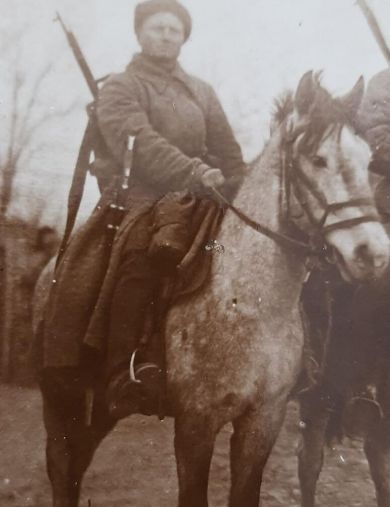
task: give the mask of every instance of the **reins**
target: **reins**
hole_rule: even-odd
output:
[[[220,202],[221,202],[237,216],[247,225],[256,231],[273,240],[277,243],[284,247],[291,248],[303,253],[310,255],[318,252],[310,244],[297,240],[285,234],[277,232],[262,224],[250,218],[249,216],[229,202],[218,190],[214,188],[210,188]]]
[[[215,188],[211,188],[212,193],[226,208],[230,210],[245,224],[259,233],[269,238],[282,247],[294,250],[307,256],[311,256],[327,258],[327,243],[324,236],[333,230],[347,229],[366,222],[375,222],[379,220],[374,201],[371,197],[360,197],[345,201],[328,204],[325,196],[311,181],[296,163],[292,154],[293,144],[302,131],[301,129],[294,135],[288,136],[286,143],[286,156],[283,162],[283,170],[287,178],[286,187],[289,216],[289,208],[290,190],[292,185],[296,192],[299,204],[314,227],[315,232],[309,235],[309,242],[301,241],[283,233],[278,232],[252,218],[231,203]],[[375,209],[366,215],[349,219],[341,220],[332,224],[326,225],[326,221],[330,213],[348,208],[360,207],[361,206],[369,206]],[[303,198],[297,182],[301,182],[324,209],[324,213],[320,220],[316,220],[306,202]],[[291,216],[286,217],[291,223]]]

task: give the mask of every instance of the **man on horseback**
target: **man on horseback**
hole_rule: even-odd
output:
[[[119,417],[137,410],[141,399],[155,396],[160,374],[160,366],[135,353],[143,333],[145,317],[155,298],[157,282],[162,274],[172,273],[189,248],[189,232],[194,199],[207,197],[209,187],[217,187],[230,199],[235,193],[244,175],[244,164],[241,152],[217,97],[211,86],[185,73],[177,61],[181,48],[191,34],[191,17],[185,7],[175,0],[148,0],[136,6],[134,25],[141,52],[133,57],[125,72],[109,77],[100,92],[97,108],[97,117],[100,130],[113,158],[109,164],[95,164],[100,168],[96,175],[102,187],[114,178],[123,164],[128,136],[135,136],[134,155],[126,206],[137,219],[124,243],[116,274],[109,312],[109,323],[107,341],[107,401],[112,416]],[[151,253],[152,238],[159,243],[156,256]],[[129,363],[132,358],[133,379],[129,375]]]
[[[367,90],[361,106],[359,118],[359,127],[362,131],[364,136],[370,145],[373,154],[370,166],[370,170],[374,173],[384,177],[379,183],[376,189],[376,200],[379,212],[388,219],[390,215],[390,187],[389,183],[390,173],[390,69],[387,68],[373,76],[368,84]]]
[[[343,409],[344,429],[352,436],[364,435],[368,430],[381,416],[381,408],[377,402],[375,383],[376,355],[385,345],[381,341],[390,323],[388,317],[388,305],[390,294],[387,287],[388,269],[381,280],[377,280],[372,288],[358,289],[342,280],[338,272],[330,265],[324,270],[314,272],[303,291],[303,302],[309,318],[312,343],[313,349],[323,349],[323,373],[318,385],[314,390],[314,397],[332,411]],[[372,156],[369,168],[373,176],[376,205],[383,221],[388,224],[390,216],[390,69],[385,69],[371,78],[361,104],[355,128],[368,143],[372,151]],[[312,396],[310,389],[307,395]]]

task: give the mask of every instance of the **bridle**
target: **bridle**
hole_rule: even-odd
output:
[[[297,133],[293,133],[287,136],[285,142],[285,155],[283,169],[286,189],[285,190],[287,198],[288,208],[287,215],[289,215],[289,204],[291,196],[291,191],[293,190],[298,201],[314,229],[314,234],[323,238],[331,231],[350,228],[365,222],[375,222],[379,221],[379,216],[377,212],[373,198],[369,196],[363,196],[344,201],[333,203],[328,203],[326,197],[322,191],[316,186],[315,181],[310,179],[302,169],[293,153],[294,144],[298,137],[302,131],[300,129]],[[349,208],[354,208],[364,206],[369,207],[369,212],[359,217],[349,219],[341,220],[329,225],[326,225],[327,218],[331,213]],[[314,216],[303,195],[301,187],[305,187],[310,195],[318,202],[323,211],[322,216],[318,221]],[[287,216],[287,220],[291,222],[291,216]]]
[[[299,204],[310,222],[313,230],[306,234],[308,241],[301,241],[288,234],[277,232],[254,220],[227,200],[217,189],[213,188],[212,191],[220,202],[237,216],[247,225],[256,231],[268,237],[284,248],[295,250],[308,256],[327,258],[329,254],[329,248],[325,237],[329,232],[337,230],[348,229],[360,224],[368,222],[376,222],[380,220],[373,199],[367,195],[340,202],[328,203],[325,195],[304,172],[299,165],[293,153],[296,140],[304,131],[302,127],[288,133],[285,126],[282,144],[284,141],[284,154],[282,166],[284,185],[283,191],[286,197],[287,206],[285,219],[287,224],[293,224],[294,220],[291,214],[290,200],[293,191]],[[342,220],[328,225],[326,223],[329,214],[343,209],[360,207],[365,206],[369,207],[367,214],[354,218]],[[320,205],[323,210],[323,215],[319,220],[315,218],[302,192],[304,186],[308,192]]]

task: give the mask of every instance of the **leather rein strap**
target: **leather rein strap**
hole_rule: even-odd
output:
[[[362,223],[380,221],[372,197],[362,197],[336,203],[328,204],[326,198],[323,194],[310,180],[295,162],[292,155],[293,144],[298,136],[288,136],[287,147],[287,156],[284,162],[287,179],[287,197],[289,201],[290,185],[294,186],[299,203],[310,221],[315,228],[316,232],[310,236],[311,240],[307,243],[298,240],[288,235],[275,231],[268,227],[254,220],[241,210],[236,207],[227,200],[216,188],[212,188],[211,190],[217,198],[222,203],[247,225],[256,231],[271,239],[284,248],[291,249],[307,255],[316,256],[326,256],[326,246],[325,235],[331,231],[351,228]],[[369,214],[354,218],[343,220],[329,225],[325,225],[329,214],[333,212],[348,208],[360,207],[361,206],[371,206],[373,209]],[[321,219],[317,221],[304,200],[296,183],[301,182],[324,209],[324,213]]]
[[[55,268],[57,268],[62,257],[66,249],[68,242],[76,221],[77,214],[79,209],[83,194],[86,179],[89,165],[89,161],[93,140],[96,133],[96,127],[93,120],[89,117],[87,125],[80,147],[68,198],[68,210],[65,230],[58,253]]]
[[[284,247],[294,249],[306,254],[314,254],[313,247],[307,243],[295,239],[287,235],[277,232],[262,224],[252,219],[242,211],[229,202],[217,189],[211,188],[212,191],[220,202],[221,202],[237,216],[247,225],[256,231],[273,240],[277,243]]]

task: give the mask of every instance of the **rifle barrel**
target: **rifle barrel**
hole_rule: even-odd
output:
[[[74,55],[85,78],[87,82],[89,88],[94,98],[97,98],[98,92],[98,87],[90,69],[86,62],[80,47],[73,33],[68,30],[67,36],[69,43],[73,51]]]
[[[60,23],[65,35],[79,66],[81,71],[95,100],[97,98],[99,90],[98,86],[86,61],[77,40],[72,31],[68,30],[59,13],[57,12],[57,19]]]
[[[390,66],[390,51],[378,22],[372,10],[367,4],[365,0],[357,0],[357,4],[361,9],[364,15],[373,35],[387,62]]]

